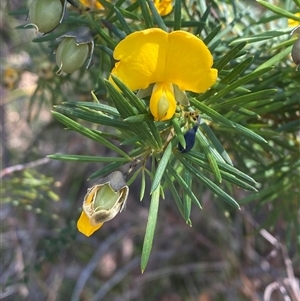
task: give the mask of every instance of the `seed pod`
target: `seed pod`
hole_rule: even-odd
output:
[[[60,75],[63,72],[67,73],[71,73],[82,67],[84,63],[87,59],[89,55],[89,47],[88,43],[77,44],[75,38],[69,37],[65,37],[62,41],[56,51],[56,62],[59,68],[56,74]]]
[[[291,55],[293,60],[298,67],[300,64],[300,37],[299,37],[294,44],[292,48],[292,50]]]
[[[43,33],[47,33],[51,31],[58,26],[61,22],[63,18],[65,7],[65,1],[57,0],[33,0],[30,5],[29,10],[29,19],[32,25],[36,27],[39,32]]]
[[[93,232],[97,230],[101,227],[103,223],[108,221],[112,219],[120,212],[125,208],[127,197],[128,197],[129,189],[124,179],[123,174],[119,171],[115,171],[108,176],[104,178],[99,181],[100,183],[88,189],[87,193],[84,199],[83,206],[83,211],[77,223],[78,230],[87,236],[90,236]]]
[[[87,61],[86,68],[88,68],[91,62],[93,52],[94,48],[94,41],[89,28],[87,27],[80,27],[75,30],[68,32],[59,38],[63,40],[62,41],[56,51],[56,61],[59,68],[57,74],[59,75],[63,72],[67,73],[71,73],[78,69]]]

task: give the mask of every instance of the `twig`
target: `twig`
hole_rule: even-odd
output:
[[[137,285],[140,286],[145,283],[158,279],[165,278],[169,277],[173,275],[183,275],[202,272],[204,274],[208,272],[220,272],[229,269],[229,264],[225,262],[221,261],[214,262],[202,262],[198,263],[194,262],[182,265],[172,266],[167,267],[148,272],[141,277],[137,278]]]
[[[255,229],[259,229],[259,233],[270,243],[277,249],[281,251],[285,266],[287,275],[287,278],[282,279],[273,282],[268,285],[265,290],[264,295],[264,301],[268,301],[271,300],[271,296],[274,290],[279,290],[282,294],[285,301],[296,301],[300,300],[299,280],[295,277],[292,265],[292,261],[289,257],[286,247],[278,240],[266,230],[260,228],[260,226],[252,217],[248,212],[244,210],[243,213],[246,218],[252,223]],[[292,290],[289,290],[290,296],[288,296],[288,293],[284,285]]]
[[[293,301],[300,300],[300,295],[299,280],[295,277],[293,269],[292,262],[288,254],[288,252],[286,248],[283,244],[280,244],[280,245],[284,260],[287,274],[288,277],[283,280],[284,284],[289,286],[291,289],[290,293]]]
[[[47,164],[50,160],[49,158],[45,157],[46,158],[39,159],[35,161],[29,162],[30,163],[19,164],[5,168],[0,172],[0,178],[2,178],[5,176],[17,171],[20,171],[29,168],[33,168],[40,165],[45,164]]]
[[[287,292],[284,286],[277,281],[274,282],[269,284],[266,288],[264,292],[263,300],[266,301],[272,301],[271,296],[274,291],[278,289],[282,294],[284,298],[284,301],[291,301],[290,297],[287,294]]]

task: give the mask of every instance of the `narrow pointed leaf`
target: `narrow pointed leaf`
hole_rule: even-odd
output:
[[[215,157],[213,151],[212,153],[212,148],[208,141],[201,131],[198,131],[198,135],[199,141],[203,150],[212,170],[215,177],[218,182],[220,182],[222,181],[222,177],[218,166],[217,161]]]
[[[204,40],[203,40],[206,45],[207,45],[214,39],[221,29],[222,27],[222,25],[217,25],[219,26],[216,26],[214,30],[207,35]]]
[[[255,70],[261,70],[261,69],[276,65],[279,61],[280,62],[287,56],[291,53],[291,50],[293,46],[291,45],[292,46],[288,47],[282,51],[281,51],[277,54],[272,57],[272,58],[265,62],[260,66]]]
[[[165,179],[167,183],[168,187],[168,188],[170,191],[178,208],[179,211],[183,217],[184,219],[185,217],[183,206],[183,203],[181,198],[178,192],[178,188],[176,189],[171,178],[171,177],[167,171],[166,170]]]
[[[114,128],[122,128],[123,130],[128,129],[129,129],[128,125],[122,121],[118,119],[113,118],[103,114],[100,112],[92,110],[87,107],[81,108],[70,108],[66,106],[59,105],[54,107],[58,112],[68,116],[79,118],[93,123],[100,124],[113,127]]]
[[[145,175],[145,171],[143,167],[142,172],[141,182],[140,195],[140,201],[142,201],[144,197],[146,184]]]
[[[228,74],[224,77],[223,76],[222,80],[219,82],[223,84],[229,83],[232,81],[246,69],[250,65],[253,60],[253,57],[248,57],[247,59],[239,64]]]
[[[229,195],[218,186],[205,176],[197,169],[186,161],[180,156],[176,156],[182,163],[187,168],[205,185],[213,192],[224,200],[229,204],[234,207],[238,209],[240,209],[240,207],[238,203]]]
[[[147,109],[142,100],[133,93],[119,78],[113,75],[112,76],[113,80],[123,93],[129,103],[133,105],[137,110],[139,113],[143,114],[147,113]]]
[[[232,98],[226,99],[221,103],[219,103],[213,104],[213,108],[217,111],[219,111],[222,109],[226,108],[230,109],[232,106],[237,105],[242,105],[257,100],[261,100],[262,102],[265,98],[266,99],[275,94],[277,90],[275,89],[266,89],[266,90],[248,93],[245,95],[240,96]]]
[[[183,207],[184,217],[186,222],[190,219],[191,207],[191,199],[188,194],[183,194]],[[192,187],[192,177],[190,172],[186,169],[185,168],[183,178],[185,182],[186,182],[189,187]]]
[[[157,188],[163,176],[167,165],[171,157],[172,153],[172,143],[171,140],[166,148],[157,168],[153,182],[151,188],[151,192],[149,193],[153,193]]]
[[[181,187],[183,189],[183,193],[187,193],[190,197],[193,202],[201,209],[202,209],[202,207],[199,201],[188,185],[184,180],[178,173],[171,165],[168,165],[167,170],[175,179]]]
[[[139,5],[141,9],[143,17],[145,22],[146,28],[153,28],[154,26],[152,18],[150,14],[149,8],[146,1],[144,0],[138,0]]]
[[[225,163],[219,162],[218,161],[219,168],[220,168],[222,172],[223,170],[231,174],[233,174],[237,177],[253,185],[257,184],[255,180],[246,174],[242,172],[234,167]],[[184,157],[188,158],[189,160],[198,159],[199,159],[198,164],[202,164],[200,166],[209,170],[209,166],[206,162],[206,159],[204,155],[198,152],[192,151],[189,153],[184,155]]]
[[[231,127],[234,127],[233,123],[225,117],[210,107],[194,98],[190,98],[190,101],[192,105],[193,105],[202,112],[206,114],[216,121],[224,124]]]
[[[218,92],[218,93],[210,98],[207,102],[207,104],[213,103],[216,102],[223,97],[223,96],[241,86],[257,78],[263,74],[273,69],[273,67],[266,67],[268,68],[263,68],[255,71],[251,73],[246,75],[234,82],[228,85],[223,89],[219,91]]]
[[[261,0],[256,0],[257,2],[276,14],[286,18],[289,18],[294,20],[300,22],[300,17],[297,17],[296,15],[289,12],[281,8],[277,5],[276,6],[271,4],[271,3]]]
[[[177,118],[173,118],[171,121],[175,132],[177,137],[179,141],[179,142],[183,148],[184,150],[186,147],[186,142],[184,136],[184,135],[181,130],[178,119]]]
[[[235,127],[234,131],[235,130],[239,132],[253,140],[259,143],[262,143],[267,144],[267,141],[262,137],[251,130],[239,124],[235,123],[234,122]]]
[[[235,58],[240,51],[245,47],[247,43],[245,42],[241,42],[233,47],[233,48],[214,64],[214,68],[218,69],[220,72],[227,64],[228,63]]]
[[[120,117],[120,115],[117,110],[117,109],[108,105],[103,104],[98,101],[98,99],[97,98],[97,102],[75,101],[72,101],[64,102],[63,105],[70,106],[70,107],[87,108],[91,109],[112,115],[118,117]]]
[[[124,119],[125,122],[134,123],[144,122],[149,121],[153,121],[153,116],[151,114],[147,113],[145,114],[140,114],[128,117]]]
[[[148,262],[152,248],[154,235],[156,226],[158,211],[159,206],[160,190],[160,186],[156,186],[158,187],[153,191],[151,199],[148,217],[144,240],[142,252],[141,263],[141,269],[142,273],[144,272],[148,263]]]
[[[175,0],[174,13],[174,31],[176,30],[180,30],[181,28],[181,0]]]
[[[129,160],[125,158],[119,157],[109,157],[95,156],[79,155],[59,154],[51,154],[53,155],[48,155],[49,158],[57,160],[69,161],[82,162],[124,162],[129,162]]]
[[[81,134],[104,145],[114,151],[118,153],[124,157],[130,160],[130,157],[123,151],[116,146],[105,139],[91,130],[83,126],[71,119],[57,112],[52,111],[54,117],[64,124],[69,128],[76,131]]]
[[[224,159],[228,164],[233,165],[233,164],[230,157],[217,138],[211,129],[206,123],[202,123],[200,126],[204,131],[211,142],[214,146],[218,152]]]
[[[118,8],[115,5],[114,10],[119,21],[123,29],[127,36],[128,35],[132,33],[132,32],[131,28],[128,25],[128,24],[123,16],[120,12]]]

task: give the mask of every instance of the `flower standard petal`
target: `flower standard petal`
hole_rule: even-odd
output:
[[[168,37],[167,33],[160,29],[149,29],[141,31],[133,33],[128,36],[117,45],[114,51],[114,58],[118,61],[112,71],[112,73],[123,81],[131,90],[144,89],[148,87],[152,83],[164,81],[164,74]]]
[[[172,83],[177,85],[182,90],[192,91],[197,93],[201,93],[205,91],[215,83],[217,78],[217,70],[211,68],[213,61],[212,55],[207,47],[202,40],[187,32],[181,31],[174,31],[169,34],[168,43],[168,54],[165,67],[165,78]]]
[[[80,232],[85,235],[89,237],[90,236],[104,224],[102,223],[98,224],[94,226],[92,225],[91,225],[89,217],[88,217],[84,211],[82,211],[81,215],[77,222],[77,227]]]

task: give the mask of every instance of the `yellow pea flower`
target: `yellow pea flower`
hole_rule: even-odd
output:
[[[153,0],[154,4],[159,14],[162,16],[168,15],[172,10],[173,6],[172,5],[172,0]],[[96,0],[80,0],[81,4],[92,9],[103,9],[103,6]]]
[[[172,4],[172,0],[154,0],[153,2],[159,14],[162,16],[168,15],[172,10],[173,8]]]
[[[117,45],[114,51],[114,58],[118,61],[112,71],[111,74],[117,77],[132,90],[146,89],[153,86],[152,93],[150,99],[150,111],[156,121],[161,121],[170,119],[174,115],[176,108],[176,101],[186,105],[182,96],[185,91],[191,91],[197,93],[202,93],[212,86],[216,81],[218,73],[216,69],[211,68],[213,64],[213,59],[209,50],[202,40],[190,33],[183,31],[176,31],[169,33],[157,28],[153,28],[135,32],[129,35]]]
[[[292,19],[288,19],[288,26],[291,27],[295,27],[300,25],[300,22]],[[296,13],[295,12],[295,16],[300,17],[300,12]]]
[[[80,0],[81,4],[83,4],[83,5],[92,9],[103,9],[103,6],[96,0]]]
[[[88,189],[88,191],[84,199],[83,206],[83,210],[77,222],[77,227],[80,232],[85,235],[88,236],[92,235],[94,232],[102,227],[103,223],[112,219],[120,212],[124,209],[128,195],[129,189],[123,177],[123,174],[119,171],[115,171],[108,176],[100,180],[100,184],[94,186]]]

